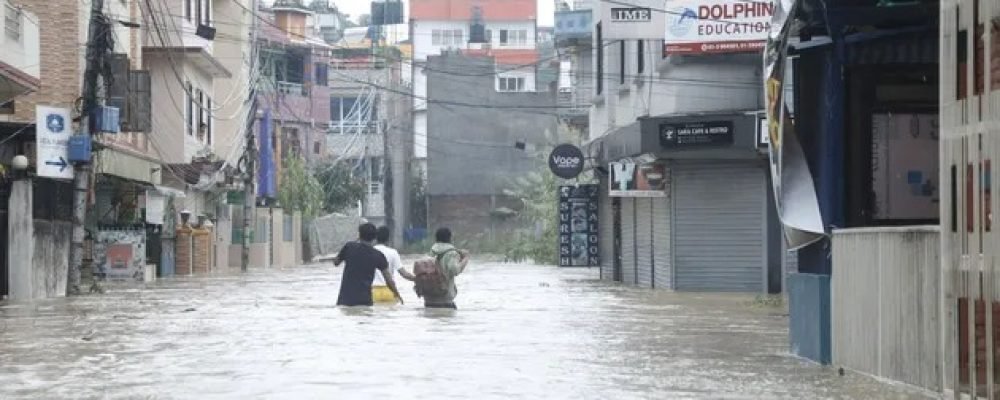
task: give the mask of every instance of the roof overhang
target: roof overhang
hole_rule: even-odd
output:
[[[171,57],[178,55],[183,57],[184,61],[189,62],[206,73],[216,78],[231,78],[232,74],[220,61],[201,47],[189,47],[177,46],[173,47],[153,46],[148,46],[143,48],[144,54],[153,56],[160,55]]]
[[[0,61],[0,103],[8,101],[17,97],[28,93],[37,91],[40,87],[41,82],[39,78],[34,77],[18,68],[11,65],[5,62]]]

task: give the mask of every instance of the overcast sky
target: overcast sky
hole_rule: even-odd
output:
[[[331,2],[337,6],[339,10],[345,13],[350,14],[353,19],[362,14],[369,13],[370,7],[370,1],[366,0],[331,0]],[[539,26],[553,26],[554,1],[550,0],[537,0],[538,6]]]

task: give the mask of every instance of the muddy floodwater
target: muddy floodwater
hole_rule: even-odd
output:
[[[0,304],[0,399],[512,399],[924,399],[922,393],[808,363],[788,355],[787,322],[783,310],[751,305],[747,295],[679,294],[622,287],[597,281],[597,271],[505,264],[474,264],[459,280],[458,310],[423,310],[409,285],[403,285],[407,305],[344,310],[334,306],[341,270],[330,265],[256,271],[249,273],[163,280],[142,289],[114,289],[103,295],[23,304]]]

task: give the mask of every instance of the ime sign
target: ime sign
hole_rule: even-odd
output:
[[[638,8],[611,8],[611,22],[648,22],[652,20],[652,12],[650,8],[636,7]]]

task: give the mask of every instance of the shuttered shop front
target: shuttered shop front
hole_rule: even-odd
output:
[[[614,280],[614,251],[613,247],[615,239],[614,234],[613,208],[612,199],[607,196],[608,190],[607,178],[601,180],[600,188],[601,192],[599,199],[599,244],[601,263],[601,280],[610,281]]]
[[[672,261],[671,252],[672,244],[670,235],[671,229],[671,222],[670,213],[671,207],[670,198],[665,197],[651,199],[653,208],[652,215],[654,266],[652,273],[655,288],[671,289],[671,279],[672,275],[671,266]]]
[[[622,259],[621,263],[622,273],[622,282],[630,285],[636,283],[636,272],[637,268],[636,259],[636,228],[635,219],[636,215],[635,202],[635,198],[621,198],[621,243]]]
[[[759,162],[716,162],[680,163],[672,167],[673,186],[674,218],[675,284],[676,290],[758,292],[765,288],[765,244],[766,166]]]
[[[652,287],[652,275],[654,259],[653,255],[653,199],[649,198],[635,198],[636,214],[636,247],[637,271],[636,284],[641,287]]]

